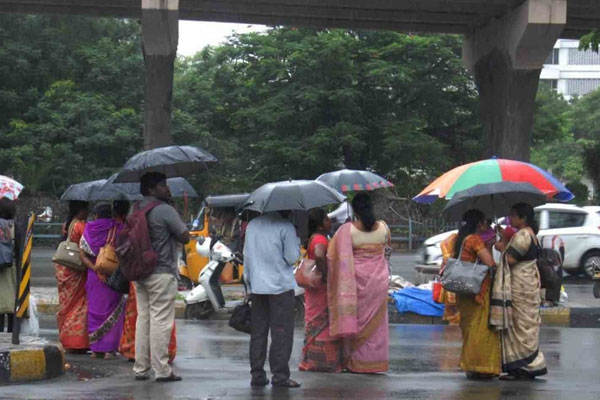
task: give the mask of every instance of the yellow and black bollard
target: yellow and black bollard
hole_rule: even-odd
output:
[[[32,213],[29,218],[26,229],[23,235],[19,235],[21,238],[20,243],[15,243],[19,251],[17,253],[17,285],[18,289],[16,299],[13,329],[13,344],[19,344],[20,319],[26,317],[29,306],[31,267],[31,254],[33,242],[33,227],[36,217],[35,213]]]

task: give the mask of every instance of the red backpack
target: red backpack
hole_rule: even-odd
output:
[[[152,202],[145,207],[140,209],[139,203],[135,205],[133,211],[127,218],[123,228],[116,240],[116,252],[121,272],[126,279],[130,281],[137,281],[145,278],[152,274],[158,262],[158,254],[152,247],[146,216],[151,210],[162,203],[160,202]]]

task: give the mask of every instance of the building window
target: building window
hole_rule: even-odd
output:
[[[558,80],[556,79],[544,79],[540,81],[544,82],[543,83],[548,85],[552,90],[556,91],[558,86]]]
[[[600,79],[568,79],[567,82],[566,95],[573,96],[582,96],[587,94],[599,88],[600,86]]]
[[[553,65],[558,65],[559,63],[559,49],[553,49],[546,60],[544,64]]]
[[[585,51],[581,51],[577,49],[571,48],[568,54],[569,54],[568,65],[600,65],[600,54],[590,50]]]

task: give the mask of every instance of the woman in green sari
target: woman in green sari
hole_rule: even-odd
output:
[[[541,319],[539,310],[541,302],[540,289],[540,279],[537,267],[538,245],[536,234],[538,230],[533,208],[529,205],[524,203],[520,203],[513,206],[510,216],[511,225],[518,230],[510,240],[502,256],[502,260],[494,281],[492,293],[492,306],[490,320],[491,325],[501,332],[503,371],[508,373],[500,378],[507,380],[523,379],[531,379],[547,373],[544,355],[539,349],[539,330],[541,323]]]

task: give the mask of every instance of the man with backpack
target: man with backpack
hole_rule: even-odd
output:
[[[136,326],[134,371],[136,380],[148,380],[151,367],[155,371],[156,381],[160,382],[181,381],[181,377],[174,374],[168,363],[168,349],[175,316],[175,303],[178,273],[177,267],[178,245],[188,243],[190,239],[189,231],[177,212],[170,204],[172,198],[164,174],[150,171],[141,177],[140,188],[144,198],[128,219],[118,243],[141,259],[138,263],[126,261],[126,265],[122,265],[124,275],[135,282],[138,314]],[[141,254],[135,248],[143,248],[148,239],[151,247]],[[147,229],[137,228],[145,215]],[[136,232],[142,232],[148,237],[144,238],[136,237]],[[133,265],[141,265],[147,271],[141,271]],[[156,265],[151,271],[152,264]]]

